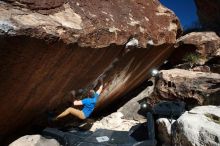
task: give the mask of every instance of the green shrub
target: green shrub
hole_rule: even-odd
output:
[[[200,58],[200,55],[195,53],[189,53],[185,55],[182,60],[185,62],[188,62],[194,64],[198,63]]]

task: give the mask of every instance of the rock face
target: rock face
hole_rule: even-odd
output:
[[[173,64],[178,64],[184,61],[184,58],[186,61],[188,56],[188,61],[190,61],[197,64],[203,65],[214,59],[219,60],[220,56],[220,37],[214,32],[193,32],[183,36],[178,39],[175,45],[175,49],[176,48],[171,57],[171,62],[172,60]],[[190,58],[189,54],[192,54],[191,60],[190,60],[189,56]],[[215,63],[219,63],[217,62],[215,61]]]
[[[176,135],[174,139],[177,144],[181,146],[198,146],[196,145],[203,146],[208,146],[206,145],[215,146],[219,146],[220,144],[220,107],[218,106],[200,106],[202,107],[197,107],[188,112],[185,112],[177,121],[177,131]]]
[[[52,139],[47,139],[43,137],[40,135],[27,135],[25,136],[24,136],[18,139],[9,145],[10,146],[60,146],[60,144],[56,141],[58,140]]]
[[[98,108],[103,108],[139,84],[144,80],[149,77],[149,71],[154,67],[158,67],[172,51],[170,47],[175,41],[180,31],[180,26],[177,17],[169,10],[161,5],[158,1],[152,0],[147,1],[143,0],[137,1],[130,0],[112,1],[103,1],[97,0],[81,1],[59,0],[54,1],[22,0],[0,1],[0,64],[1,68],[0,73],[0,109],[3,113],[0,118],[0,137],[5,136],[27,125],[46,121],[46,117],[42,115],[45,111],[56,108],[72,100],[69,94],[72,90],[81,90],[85,91],[94,86],[100,77],[104,78],[106,85],[99,102]],[[35,117],[41,117],[42,121]]]
[[[211,0],[213,1],[205,0],[194,0],[197,7],[197,13],[199,17],[199,19],[202,25],[207,28],[215,29],[220,30],[220,1],[218,0]]]
[[[146,121],[146,111],[141,110],[141,104],[147,102],[147,98],[149,98],[151,94],[152,94],[154,89],[155,80],[154,78],[150,78],[152,79],[148,81],[148,84],[152,83],[153,84],[148,86],[136,96],[134,97],[126,103],[121,107],[118,110],[118,112],[120,112],[124,115],[123,118],[128,120],[145,121]]]
[[[1,13],[0,22],[1,33],[11,36],[19,36],[23,35],[43,39],[56,40],[61,40],[67,43],[77,43],[78,46],[83,47],[102,48],[110,46],[110,44],[124,45],[131,38],[135,38],[139,41],[138,46],[146,48],[147,42],[149,41],[156,45],[160,45],[166,43],[173,43],[176,38],[176,34],[179,27],[178,20],[172,12],[165,8],[157,1],[150,1],[146,3],[143,1],[138,2],[130,1],[101,2],[97,0],[76,2],[77,1],[59,0],[55,2],[49,1],[49,5],[45,2],[39,2],[35,0],[29,1],[28,2],[11,0],[14,2],[12,4],[2,2],[0,7]],[[46,15],[41,14],[41,10],[45,10]],[[54,7],[59,7],[59,10],[54,9]],[[53,12],[49,11],[53,8]]]
[[[190,104],[194,105],[195,104],[211,104],[218,105],[220,104],[219,100],[220,88],[219,82],[220,84],[220,74],[213,73],[197,72],[190,71],[181,69],[172,69],[170,70],[162,70],[158,78],[159,78],[156,84],[155,95],[156,93],[158,97],[162,99],[173,100],[183,100],[190,105]]]

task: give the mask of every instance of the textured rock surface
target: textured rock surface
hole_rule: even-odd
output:
[[[171,61],[175,64],[178,64],[182,62],[184,58],[184,57],[190,53],[194,54],[198,54],[199,56],[197,60],[195,60],[197,63],[202,65],[214,58],[219,58],[220,56],[220,37],[214,32],[193,32],[183,36],[178,39],[175,45],[175,49],[176,48],[171,57]]]
[[[12,36],[24,35],[42,39],[56,40],[60,39],[67,43],[76,43],[82,47],[88,47],[101,48],[109,46],[111,44],[124,45],[132,36],[139,40],[139,47],[146,47],[148,40],[158,45],[166,43],[173,43],[176,38],[176,33],[179,28],[178,20],[172,12],[165,8],[157,1],[150,1],[146,2],[143,0],[139,2],[131,1],[113,1],[115,2],[94,0],[90,1],[72,1],[58,0],[53,3],[51,0],[48,2],[41,2],[34,0],[26,2],[22,0],[22,1],[15,3],[11,3],[15,5],[13,6],[7,3],[1,2],[0,9],[1,13],[0,22],[0,26],[2,33]],[[47,16],[35,11],[27,9],[26,7],[37,7],[38,10],[43,10],[48,9]],[[61,7],[59,11],[51,12],[49,10],[59,6]]]
[[[199,17],[199,19],[202,25],[207,28],[217,29],[220,30],[220,1],[218,0],[211,0],[213,1],[207,0],[195,0],[195,1],[197,8],[197,13]]]
[[[111,1],[89,0],[81,1],[59,0],[53,1],[23,0],[15,1],[16,0],[0,1],[0,64],[1,68],[0,73],[0,109],[3,113],[0,118],[0,136],[4,136],[11,133],[24,126],[36,123],[39,124],[46,120],[45,111],[60,107],[59,111],[63,110],[61,106],[72,100],[69,94],[71,90],[76,90],[83,89],[84,91],[94,86],[97,80],[101,76],[105,77],[104,81],[106,85],[99,102],[99,108],[104,107],[130,90],[147,78],[152,67],[158,67],[171,52],[170,46],[174,43],[180,30],[179,23],[176,17],[172,12],[161,5],[158,1],[154,0],[145,1],[145,0],[136,1],[130,0]],[[35,117],[41,117],[40,120]]]
[[[213,73],[197,72],[179,69],[172,69],[170,70],[162,70],[160,74],[159,79],[156,84],[156,88],[155,91],[158,96],[159,97],[163,99],[173,100],[178,100],[178,99],[186,101],[186,103],[191,104],[213,104],[218,105],[220,104],[219,100],[220,88],[219,82],[220,84],[220,74]]]
[[[197,66],[189,70],[200,72],[210,72],[210,67],[205,65],[203,66]]]
[[[158,118],[156,122],[157,126],[158,133],[157,137],[158,135],[158,139],[162,145],[163,146],[170,146],[171,144],[171,138],[173,138],[172,136],[175,134],[170,132],[172,132],[171,129],[172,128],[173,130],[173,124],[176,120],[164,118],[159,118],[159,120]]]
[[[177,121],[177,133],[175,137],[175,143],[176,143],[181,146],[210,146],[219,146],[220,144],[220,107],[218,106],[200,106],[202,107],[197,107],[188,112],[185,112]]]
[[[110,115],[106,117],[105,117],[99,121],[96,121],[93,125],[90,130],[93,131],[95,131],[97,129],[106,129],[120,131],[129,131],[131,127],[136,125],[140,123],[140,122],[133,120],[128,120],[123,118],[124,115],[120,112],[115,112]]]
[[[60,146],[60,144],[56,141],[58,140],[52,139],[47,139],[43,137],[40,135],[27,135],[25,136],[24,136],[16,140],[9,145],[10,146]]]
[[[141,107],[141,103],[143,103],[147,101],[147,97],[148,99],[152,93],[153,93],[155,80],[152,77],[150,81],[149,79],[149,82],[152,81],[152,86],[148,86],[135,97],[130,100],[117,110],[120,112],[124,115],[123,118],[128,120],[145,121],[146,119],[146,112],[142,112]]]

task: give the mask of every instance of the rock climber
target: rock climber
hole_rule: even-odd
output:
[[[79,110],[73,107],[70,107],[68,108],[56,117],[55,118],[54,120],[57,120],[70,114],[78,118],[83,120],[84,119],[88,118],[92,113],[95,107],[99,97],[103,89],[103,80],[99,80],[100,84],[99,89],[97,91],[93,90],[90,90],[87,94],[88,97],[83,99],[84,100],[74,100],[73,103],[74,106],[83,106],[83,109],[81,110]]]

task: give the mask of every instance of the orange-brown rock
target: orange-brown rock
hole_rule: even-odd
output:
[[[209,105],[219,105],[220,103],[219,99],[220,91],[220,74],[214,73],[201,72],[197,72],[180,69],[172,69],[170,70],[162,70],[159,75],[158,80],[155,87],[155,95],[161,99],[166,100],[181,100],[185,101],[188,105],[200,105],[204,104]]]
[[[196,64],[203,65],[210,62],[208,61],[211,61],[212,62],[213,59],[216,60],[215,63],[218,64],[218,60],[220,59],[220,37],[214,32],[193,32],[183,36],[178,39],[175,45],[175,49],[176,48],[171,57],[170,56],[172,64],[177,64],[182,63],[187,56],[187,55],[192,54],[194,58],[192,58],[192,61]]]
[[[110,1],[98,0],[57,0],[53,1],[23,0],[0,1],[0,4],[0,95],[0,109],[1,113],[0,120],[0,136],[8,135],[28,125],[36,123],[40,124],[42,121],[46,121],[44,114],[47,110],[58,108],[72,100],[70,95],[70,91],[83,89],[84,91],[94,86],[99,78],[103,77],[106,85],[100,99],[98,107],[102,108],[104,107],[129,91],[149,77],[150,70],[159,66],[173,50],[170,46],[174,44],[179,33],[181,31],[178,19],[171,11],[164,7],[156,0],[151,0],[147,1],[143,0],[136,1],[132,0],[114,0]]]

